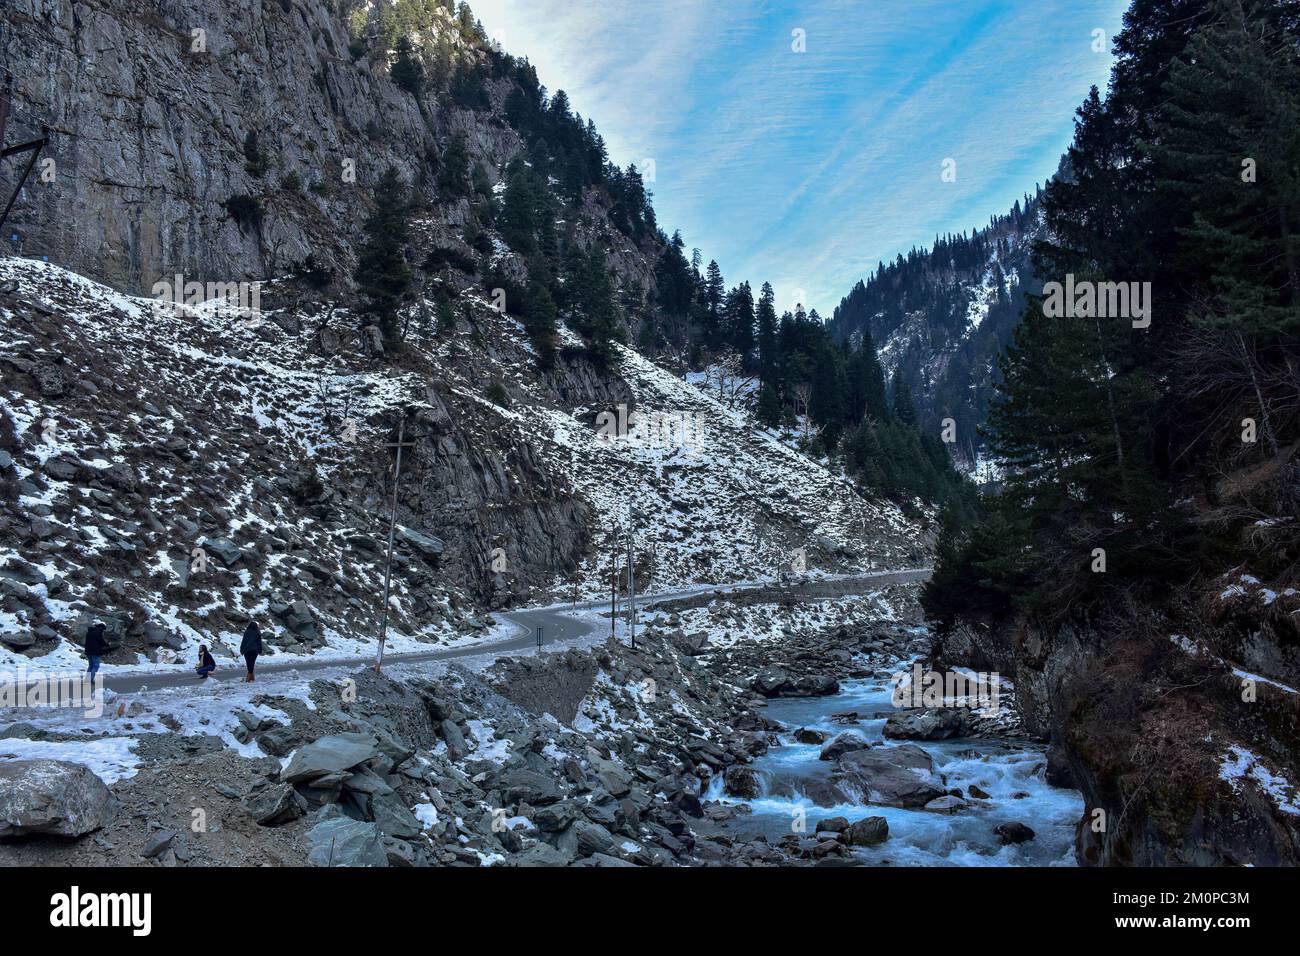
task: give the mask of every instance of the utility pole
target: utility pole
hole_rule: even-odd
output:
[[[404,410],[399,423],[399,434],[396,444],[388,444],[384,447],[396,448],[396,464],[388,534],[387,549],[383,595],[383,605],[376,660],[374,668],[377,673],[381,672],[389,610],[389,602],[392,558],[394,546],[396,509],[401,473],[403,450],[408,447],[414,447],[414,443],[405,442],[404,424],[406,415]]]
[[[610,635],[612,639],[615,635],[615,625],[617,613],[617,583],[618,579],[617,562],[618,550],[616,537],[614,543],[614,550],[611,557],[611,613],[610,617],[611,627]]]
[[[634,565],[634,528],[635,510],[629,501],[628,552],[628,585],[629,589],[628,608],[631,646],[634,650],[636,646],[635,588]]]

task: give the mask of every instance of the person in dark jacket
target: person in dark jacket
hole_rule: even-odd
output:
[[[199,664],[195,671],[201,679],[206,679],[216,668],[216,664],[205,644],[199,647]]]
[[[84,649],[88,664],[87,678],[93,682],[100,666],[101,658],[108,652],[108,646],[105,636],[106,626],[101,620],[95,620],[87,630]]]
[[[255,620],[250,620],[241,640],[240,651],[246,660],[247,672],[246,682],[254,682],[254,672],[256,660],[263,648],[260,629]]]

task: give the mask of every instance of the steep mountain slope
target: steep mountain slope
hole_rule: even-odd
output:
[[[626,553],[627,502],[634,503],[638,574],[656,588],[767,577],[803,549],[809,567],[836,571],[924,563],[919,533],[894,507],[864,500],[841,478],[747,425],[716,400],[623,348],[616,369],[602,379],[578,356],[539,378],[523,327],[467,291],[454,330],[412,332],[399,367],[358,348],[347,310],[293,311],[290,290],[267,286],[259,317],[218,302],[178,313],[37,261],[0,260],[0,280],[17,280],[18,292],[1,297],[3,534],[0,538],[0,640],[11,650],[60,662],[73,657],[90,614],[108,615],[124,647],[111,661],[128,664],[150,647],[190,652],[200,640],[236,642],[246,613],[270,621],[280,653],[355,652],[377,632],[397,421],[406,410],[407,455],[397,496],[397,550],[390,621],[398,645],[464,639],[485,626],[474,608],[555,596],[608,594],[611,556]],[[609,427],[621,404],[637,414],[626,434]]]
[[[39,256],[127,291],[146,294],[160,278],[226,282],[282,275],[311,257],[345,286],[356,262],[356,235],[372,204],[373,188],[385,170],[393,166],[427,208],[430,234],[467,254],[492,193],[529,138],[550,138],[548,150],[567,158],[573,118],[552,112],[530,126],[517,104],[536,89],[532,69],[490,45],[473,19],[442,0],[397,0],[388,4],[245,0],[171,0],[90,5],[15,0],[0,23],[0,57],[16,77],[9,139],[35,135],[48,123],[52,140],[41,157],[54,160],[52,177],[32,176],[10,221],[24,256]],[[577,194],[571,221],[583,244],[602,244],[621,285],[651,287],[657,236],[624,236],[610,221],[619,198],[602,184],[603,170],[583,169],[564,187]],[[394,44],[408,34],[427,46],[437,74],[413,92],[393,79]],[[6,163],[0,181],[12,183],[17,171]]]
[[[867,281],[861,282],[842,300],[829,322],[837,339],[858,341],[867,335],[876,347],[881,365],[894,390],[901,382],[910,393],[922,428],[938,434],[943,420],[951,417],[958,427],[954,455],[973,466],[984,444],[976,429],[987,419],[988,404],[1000,375],[997,362],[1024,310],[1025,294],[1039,291],[1030,260],[1031,245],[1043,234],[1038,195],[1033,195],[1004,216],[995,217],[988,226],[971,233],[937,239],[932,249],[915,250],[887,265],[882,263]]]

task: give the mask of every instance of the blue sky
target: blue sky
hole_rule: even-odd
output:
[[[844,294],[877,264],[943,233],[978,227],[1052,174],[1072,135],[1074,110],[1094,83],[1104,90],[1111,63],[1110,41],[1120,26],[1127,0],[682,0],[475,0],[471,5],[487,30],[511,53],[529,57],[549,90],[566,89],[575,110],[595,121],[618,164],[653,162],[652,194],[661,226],[718,261],[728,283],[772,281],[780,310],[800,299],[827,317]],[[955,161],[955,182],[941,178],[947,158]],[[1104,30],[1105,52],[1094,52],[1095,30]],[[804,32],[806,52],[794,52],[796,29]]]

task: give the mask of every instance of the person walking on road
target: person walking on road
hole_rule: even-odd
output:
[[[263,647],[260,629],[255,620],[250,620],[241,640],[240,651],[246,660],[247,672],[246,682],[253,682],[256,659],[261,654]]]
[[[105,636],[106,627],[103,621],[95,620],[88,629],[85,641],[84,649],[88,664],[87,679],[93,682],[99,669],[102,657],[107,653],[108,645]]]
[[[202,679],[206,679],[216,668],[216,664],[209,651],[206,645],[200,645],[199,652],[199,664],[196,670],[197,675]]]

